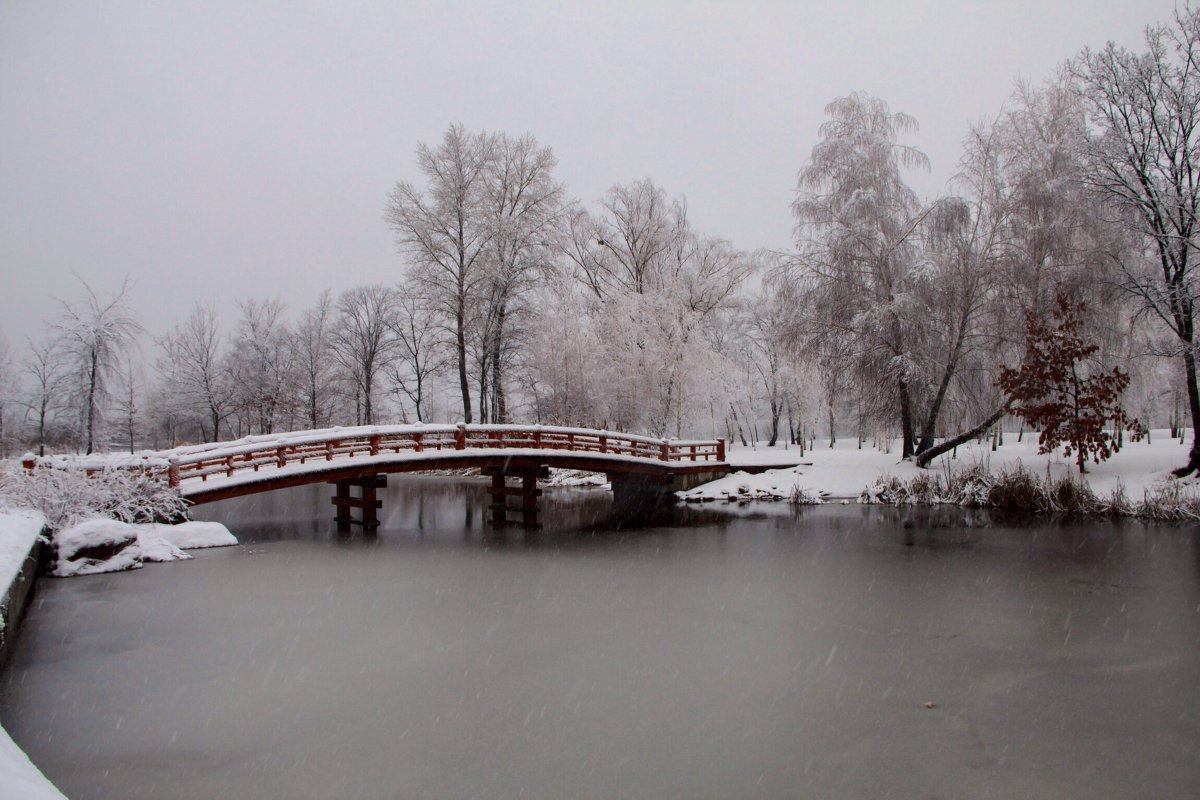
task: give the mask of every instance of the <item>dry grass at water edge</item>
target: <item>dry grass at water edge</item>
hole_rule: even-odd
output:
[[[1166,483],[1146,493],[1142,501],[1137,503],[1130,500],[1123,486],[1118,486],[1106,496],[1098,496],[1087,483],[1068,474],[1055,479],[1048,471],[1043,477],[1020,466],[993,474],[978,464],[962,470],[924,473],[907,481],[887,474],[862,491],[859,498],[860,503],[895,505],[917,504],[922,505],[951,504],[966,507],[1012,512],[1070,516],[1108,516],[1131,517],[1160,521],[1200,521],[1200,497],[1192,487],[1175,482]]]

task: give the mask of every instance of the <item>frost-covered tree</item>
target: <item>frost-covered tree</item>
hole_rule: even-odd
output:
[[[291,329],[284,317],[284,306],[280,300],[259,301],[251,299],[238,302],[241,313],[227,360],[228,368],[234,389],[234,403],[239,415],[241,431],[247,433],[270,433],[275,429],[277,415],[283,415],[291,409],[298,377]]]
[[[450,352],[438,335],[439,327],[428,301],[402,287],[398,292],[395,317],[393,321],[396,344],[396,357],[390,369],[397,391],[411,402],[417,422],[427,422],[431,382],[447,365]]]
[[[1194,434],[1187,464],[1175,472],[1182,477],[1200,468],[1200,386],[1197,379],[1195,313],[1197,294],[1195,259],[1200,237],[1200,24],[1200,9],[1178,8],[1172,23],[1147,27],[1144,52],[1134,52],[1110,43],[1099,51],[1086,50],[1073,61],[1073,70],[1092,126],[1084,144],[1087,185],[1119,209],[1123,220],[1149,244],[1150,258],[1122,258],[1125,287],[1138,298],[1145,310],[1168,328],[1176,339],[1175,352],[1183,362],[1189,410]]]
[[[33,418],[38,455],[45,455],[45,448],[52,417],[61,409],[63,384],[67,374],[61,338],[49,330],[41,340],[29,342],[29,353],[23,362],[24,373],[31,382],[24,404],[28,414]]]
[[[410,278],[420,286],[421,294],[432,301],[446,321],[456,359],[464,421],[473,420],[469,375],[468,333],[481,288],[486,282],[487,253],[495,227],[485,209],[486,191],[495,151],[495,138],[484,133],[470,134],[460,125],[450,126],[437,148],[420,143],[417,149],[418,168],[425,180],[424,189],[410,182],[399,182],[389,197],[384,216],[395,237],[397,247],[408,261]]]
[[[109,387],[124,358],[136,344],[136,338],[143,329],[125,305],[129,281],[123,281],[119,289],[110,299],[101,299],[86,282],[82,281],[83,297],[75,303],[62,302],[63,319],[60,324],[65,350],[71,359],[75,382],[75,399],[79,415],[81,440],[86,453],[94,452],[98,432],[109,397]]]
[[[811,346],[818,348],[832,341],[851,344],[855,369],[892,385],[893,407],[902,437],[902,457],[912,457],[918,444],[913,393],[917,378],[914,348],[924,323],[914,294],[913,273],[917,260],[916,242],[925,211],[901,175],[902,168],[927,168],[928,160],[919,149],[898,143],[899,136],[917,129],[916,121],[904,113],[892,113],[884,101],[859,92],[833,100],[825,109],[830,119],[820,127],[821,138],[798,177],[798,195],[791,208],[797,221],[797,238],[801,251],[800,265],[812,276],[810,302],[827,313],[824,326],[812,331]]]
[[[521,326],[530,309],[526,299],[550,274],[557,253],[564,206],[564,189],[553,177],[556,161],[550,148],[540,146],[532,136],[512,137],[502,134],[495,137],[493,152],[485,174],[484,203],[491,231],[487,252],[485,277],[481,289],[481,356],[480,415],[496,422],[508,422],[509,413],[505,383],[505,370],[517,348]]]
[[[331,328],[335,314],[331,291],[324,290],[315,304],[302,313],[294,334],[294,349],[297,365],[300,399],[299,404],[308,425],[315,429],[329,425],[332,417],[335,393],[333,384],[336,370],[331,343]]]
[[[337,315],[330,333],[330,344],[335,358],[354,388],[356,415],[356,423],[369,425],[376,423],[378,408],[374,398],[379,378],[387,373],[397,355],[398,341],[396,336],[397,292],[393,287],[378,284],[346,290],[337,300]]]
[[[232,412],[234,388],[224,359],[216,311],[210,306],[196,304],[182,322],[177,322],[172,331],[158,340],[159,356],[157,363],[161,386],[165,394],[157,404],[161,413],[181,412],[196,418],[201,440],[218,442],[223,424]]]

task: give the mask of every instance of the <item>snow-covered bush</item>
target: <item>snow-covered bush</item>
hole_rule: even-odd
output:
[[[44,513],[50,530],[60,530],[80,521],[98,517],[106,517],[128,523],[180,520],[186,516],[187,505],[179,491],[168,486],[165,481],[135,469],[113,468],[90,471],[40,467],[29,472],[14,463],[0,468],[0,507],[36,509]]]

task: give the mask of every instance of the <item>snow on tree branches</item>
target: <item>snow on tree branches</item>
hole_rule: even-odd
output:
[[[1079,330],[1084,304],[1071,302],[1064,294],[1056,297],[1052,326],[1044,323],[1031,314],[1027,316],[1025,357],[1019,369],[1001,367],[998,384],[1011,400],[1011,411],[1040,431],[1039,452],[1047,454],[1062,444],[1065,456],[1075,456],[1081,474],[1089,458],[1100,464],[1121,448],[1121,442],[1106,429],[1106,425],[1129,427],[1133,440],[1140,439],[1144,432],[1139,422],[1129,419],[1118,401],[1129,382],[1129,375],[1115,366],[1110,372],[1094,370],[1089,361],[1099,347],[1084,340]]]

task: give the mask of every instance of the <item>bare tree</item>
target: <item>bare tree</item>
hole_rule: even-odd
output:
[[[357,423],[371,425],[376,421],[376,407],[374,397],[378,377],[387,370],[396,356],[398,341],[395,334],[397,293],[393,288],[378,284],[350,289],[340,296],[337,305],[338,315],[330,332],[330,345],[335,358],[355,387]]]
[[[398,248],[409,260],[411,277],[447,320],[457,362],[464,420],[469,423],[473,418],[468,369],[468,341],[469,314],[485,277],[486,254],[494,229],[483,209],[488,173],[494,154],[494,138],[486,134],[468,134],[460,124],[448,128],[440,145],[433,149],[421,142],[417,150],[418,167],[428,183],[425,191],[408,182],[398,183],[389,198],[384,217],[394,234]]]
[[[66,374],[62,339],[48,333],[41,341],[29,341],[29,354],[23,363],[25,372],[33,381],[32,391],[25,403],[27,411],[34,415],[39,456],[44,455],[49,423],[52,415],[58,410],[62,387]]]
[[[1072,63],[1093,129],[1083,142],[1089,169],[1084,176],[1088,186],[1114,203],[1133,230],[1150,242],[1152,262],[1132,258],[1121,263],[1127,289],[1141,300],[1144,310],[1164,323],[1178,341],[1175,351],[1183,362],[1194,438],[1187,464],[1174,472],[1180,478],[1200,468],[1200,386],[1197,382],[1195,312],[1197,289],[1193,262],[1200,239],[1197,223],[1200,210],[1200,9],[1178,8],[1171,24],[1149,26],[1145,33],[1146,52],[1136,53],[1110,43],[1100,51],[1086,50]]]
[[[284,306],[280,300],[257,301],[252,299],[238,302],[241,315],[228,360],[237,405],[245,417],[246,430],[259,433],[271,433],[275,428],[276,415],[288,409],[297,377],[291,332],[283,316]]]
[[[212,307],[197,304],[181,324],[177,323],[173,331],[157,341],[160,352],[158,367],[163,382],[174,397],[184,399],[208,425],[201,422],[201,439],[219,441],[221,426],[230,413],[232,402],[232,386],[222,355],[216,314]]]
[[[331,384],[334,378],[334,366],[330,339],[334,308],[331,291],[324,290],[315,305],[304,311],[296,327],[295,348],[302,393],[302,404],[308,425],[315,429],[329,424],[332,416],[333,394]]]
[[[442,341],[438,337],[438,326],[426,300],[402,289],[398,294],[394,323],[397,346],[397,357],[393,365],[392,376],[398,391],[412,403],[417,421],[424,422],[428,419],[429,383],[446,365],[450,354]]]
[[[64,319],[60,326],[63,333],[66,349],[73,361],[77,385],[81,433],[86,454],[94,451],[97,432],[108,397],[109,384],[119,368],[121,360],[136,343],[136,337],[143,329],[130,314],[125,305],[128,280],[123,281],[118,291],[109,300],[101,300],[87,283],[80,280],[84,290],[83,301],[73,304],[62,302]]]

